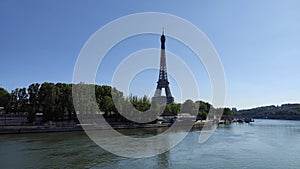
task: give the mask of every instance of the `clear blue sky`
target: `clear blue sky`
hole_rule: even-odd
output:
[[[34,82],[62,82],[71,83],[75,62],[82,47],[88,38],[97,30],[109,22],[122,16],[139,12],[161,12],[173,14],[188,20],[204,32],[214,45],[218,52],[225,70],[226,80],[226,106],[240,108],[247,108],[265,105],[300,102],[300,80],[299,76],[300,70],[300,1],[294,0],[253,0],[249,1],[231,0],[224,1],[218,0],[200,0],[182,1],[152,0],[96,1],[90,0],[86,1],[66,0],[61,1],[55,0],[34,1],[30,0],[23,1],[7,0],[0,0],[0,86],[10,90],[19,87],[25,87]],[[209,80],[204,68],[199,67],[200,72],[198,79],[203,86],[200,90],[202,94],[201,99],[210,101],[210,95]],[[141,40],[145,43],[139,44],[138,49],[145,47],[159,47],[158,35],[147,37],[136,37]],[[179,45],[171,40],[167,40],[167,49],[172,52],[182,57],[190,54],[185,50],[176,50]],[[134,48],[126,48],[119,44],[112,53],[131,53]],[[156,72],[147,72],[149,77],[155,75],[154,82],[149,85],[149,89],[155,87],[157,78]],[[96,78],[99,83],[109,83],[106,77],[100,76]],[[139,75],[132,85],[133,94],[136,90],[134,86],[144,77]],[[116,63],[121,60],[115,59],[112,55],[107,57],[108,62]],[[175,84],[172,90],[176,90]]]

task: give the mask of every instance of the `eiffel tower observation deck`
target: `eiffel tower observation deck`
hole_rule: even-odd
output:
[[[174,97],[173,99],[169,85],[169,83],[167,73],[166,61],[165,44],[166,38],[163,31],[160,39],[161,43],[161,47],[160,62],[159,79],[158,77],[157,85],[154,97],[153,96],[152,101],[156,101],[157,103],[162,104],[166,103],[167,104],[172,104],[174,101]],[[165,96],[162,96],[162,91],[163,87],[165,90]]]

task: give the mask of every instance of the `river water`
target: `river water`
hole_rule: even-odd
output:
[[[199,135],[201,131],[194,131],[189,133],[185,139],[169,151],[160,155],[147,158],[134,159],[117,156],[102,149],[97,145],[83,132],[47,133],[31,134],[9,135],[4,135],[0,136],[0,162],[1,168],[206,168],[239,168],[300,168],[300,121],[266,120],[257,120],[251,124],[242,124],[220,125],[207,142],[203,144],[198,143]],[[134,134],[137,130],[129,130],[125,132],[130,132]],[[143,130],[138,130],[139,136]],[[149,134],[149,129],[146,133]]]

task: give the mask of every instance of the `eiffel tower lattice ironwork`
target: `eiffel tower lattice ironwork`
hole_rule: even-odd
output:
[[[174,101],[174,97],[173,99],[169,85],[169,83],[167,73],[166,61],[165,44],[166,38],[163,30],[163,32],[160,39],[161,43],[161,49],[160,62],[160,66],[159,77],[157,83],[157,85],[154,97],[151,99],[161,104],[163,103],[172,104]],[[165,96],[161,96],[163,87],[165,90]]]

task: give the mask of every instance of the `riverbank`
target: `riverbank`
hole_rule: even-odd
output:
[[[60,132],[66,132],[79,131],[83,131],[83,126],[85,129],[98,130],[103,130],[112,129],[112,128],[117,130],[120,129],[139,129],[154,128],[152,129],[159,128],[164,128],[169,127],[173,124],[169,123],[161,123],[149,124],[129,123],[125,123],[127,124],[121,123],[112,123],[114,124],[110,124],[110,126],[106,126],[87,124],[81,125],[81,124],[70,126],[65,127],[57,126],[41,126],[36,125],[30,126],[16,125],[0,126],[0,135],[9,134],[18,134],[35,133],[39,133]],[[196,129],[200,131],[203,127],[206,121],[198,121],[194,123],[192,128],[190,129],[192,130]],[[185,125],[183,122],[181,125]]]
[[[83,131],[82,125],[80,125],[64,127],[50,126],[52,127],[46,126],[48,127],[42,126],[36,126],[38,125],[32,126],[23,126],[17,125],[19,126],[0,126],[0,135],[9,134],[18,134],[35,133],[39,133],[58,132],[66,132],[79,131]],[[112,129],[129,129],[148,128],[157,128],[168,127],[171,125],[169,124],[122,124],[118,123],[120,124],[112,124],[111,127],[103,126],[86,125],[84,126],[87,128],[95,129],[101,129],[101,130],[114,128]]]
[[[80,127],[53,127],[35,126],[1,126],[0,129],[0,135],[7,134],[17,134],[34,133],[40,133],[57,132],[67,132],[76,131],[80,131],[84,130]]]

